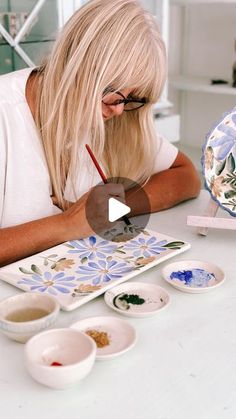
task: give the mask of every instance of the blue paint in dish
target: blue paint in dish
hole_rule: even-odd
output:
[[[209,286],[209,281],[214,280],[215,280],[215,277],[213,273],[208,272],[203,269],[196,268],[196,269],[189,270],[175,271],[171,273],[170,278],[171,280],[175,280],[177,279],[183,282],[183,286],[184,285],[191,287],[205,287]]]

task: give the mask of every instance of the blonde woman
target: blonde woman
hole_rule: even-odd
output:
[[[76,12],[65,26],[46,62],[39,68],[22,70],[0,77],[0,266],[66,241],[87,236],[92,232],[85,215],[85,206],[89,190],[101,181],[93,166],[85,148],[85,143],[89,143],[108,177],[126,177],[142,184],[149,198],[152,213],[170,207],[184,200],[197,196],[200,186],[197,174],[190,160],[164,139],[156,136],[153,124],[152,105],[157,102],[162,90],[166,75],[166,62],[164,45],[154,19],[134,0],[92,0]],[[137,193],[133,196],[130,190],[125,192],[123,185],[113,183],[98,187],[93,199],[99,226],[105,227],[107,222],[104,217],[107,196],[117,196],[122,199],[132,208],[132,215],[144,213],[145,208]]]

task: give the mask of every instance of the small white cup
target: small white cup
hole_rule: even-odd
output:
[[[77,330],[69,328],[63,328],[61,329],[52,329],[41,333],[35,336],[28,341],[25,346],[25,358],[27,370],[35,380],[42,384],[55,389],[64,389],[72,386],[87,376],[92,369],[95,359],[97,349],[94,340],[87,335]],[[52,363],[61,364],[60,366],[53,366]]]
[[[26,342],[29,338],[54,324],[59,314],[60,306],[58,302],[51,296],[47,294],[43,294],[26,292],[26,293],[19,294],[6,299],[0,302],[0,331],[10,338],[22,343]],[[31,308],[43,310],[48,314],[42,317],[27,321],[14,321],[10,320],[12,313],[26,309],[33,309]]]

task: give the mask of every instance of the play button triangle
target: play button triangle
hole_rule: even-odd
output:
[[[131,208],[126,205],[122,203],[118,200],[114,198],[109,198],[108,205],[108,217],[110,222],[113,222],[119,219],[130,212],[131,210]]]

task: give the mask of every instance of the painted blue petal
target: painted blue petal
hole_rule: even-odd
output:
[[[70,293],[70,290],[64,287],[58,285],[54,285],[54,288],[59,291],[63,293]]]
[[[106,258],[106,255],[105,254],[98,251],[97,252],[97,257],[102,258]]]
[[[76,248],[80,246],[80,243],[77,241],[71,241],[67,242],[70,243],[68,244]]]
[[[89,260],[94,260],[96,257],[96,255],[94,251],[91,251],[88,257]]]
[[[230,142],[225,145],[221,147],[216,157],[218,161],[219,160],[225,160],[225,159],[229,153],[232,148],[234,144],[234,142],[232,141]]]
[[[105,260],[99,260],[98,263],[101,268],[106,269],[107,268],[107,264]]]
[[[36,285],[36,281],[34,281],[30,279],[25,279],[18,281],[17,284],[32,285]],[[40,285],[38,284],[38,286],[42,286]]]
[[[65,272],[59,272],[61,273],[57,273],[53,278],[53,280],[56,280],[61,278],[65,276]]]
[[[152,236],[152,237],[148,239],[147,244],[148,245],[150,245],[156,243],[157,241],[156,237]]]
[[[110,260],[112,261],[108,261],[108,269],[109,269],[116,265],[118,263],[114,260]]]
[[[167,240],[164,240],[160,241],[156,243],[158,246],[162,246],[166,244],[167,244]]]
[[[150,254],[148,250],[144,250],[143,255],[146,257],[150,257],[151,256],[151,252]]]
[[[157,248],[153,249],[150,249],[150,252],[154,255],[158,254],[167,250],[169,249],[166,248]]]
[[[89,273],[94,273],[92,272],[97,271],[99,270],[99,266],[97,266],[94,268],[95,267],[85,266],[79,266],[77,273],[81,272],[84,273],[88,272]]]
[[[72,287],[73,288],[77,285],[73,283],[63,282],[61,282],[54,285],[59,285],[59,286],[63,285],[67,287]]]
[[[95,277],[97,278],[94,278],[92,282],[94,285],[98,285],[100,282],[100,277]]]
[[[141,256],[142,253],[141,250],[136,250],[138,251],[134,251],[133,254],[136,258],[137,257]]]
[[[118,274],[109,273],[105,275],[111,279],[111,280],[116,279],[122,277],[122,274],[121,273],[119,274]]]
[[[218,130],[220,130],[220,131],[225,133],[228,137],[232,137],[235,138],[235,132],[234,128],[230,127],[229,125],[221,124],[218,126]]]
[[[144,244],[146,243],[145,239],[141,237],[138,239],[138,241],[139,243]]]
[[[89,262],[88,265],[90,267],[95,269],[99,269],[99,265],[97,263],[93,262]]]
[[[48,280],[50,280],[52,278],[52,274],[50,272],[46,271],[45,273],[44,271],[44,278]]]
[[[90,236],[89,239],[90,246],[91,244],[93,246],[96,242],[97,241],[95,237],[94,236]]]
[[[37,290],[41,292],[42,292],[46,291],[48,287],[36,286],[31,286],[31,291]]]
[[[36,280],[34,281],[42,282],[43,280],[43,279],[40,275],[36,274],[34,274],[33,276],[32,274],[32,279]]]
[[[106,274],[103,279],[103,282],[107,282],[111,281],[111,277],[110,279],[109,275]]]
[[[116,262],[116,264],[113,268],[112,266],[112,270],[121,269],[128,266],[127,263],[121,262]]]
[[[57,283],[61,283],[63,281],[73,281],[75,278],[75,276],[70,276],[72,277],[67,277],[61,278],[56,281]]]
[[[106,246],[109,245],[107,246],[111,245],[109,241],[105,240],[101,240],[103,241],[98,242],[99,247],[104,246]]]
[[[210,144],[213,148],[216,147],[223,145],[225,145],[227,143],[232,141],[232,138],[227,136],[222,136],[224,137],[216,138],[215,139],[210,141]]]
[[[232,120],[236,126],[236,113],[232,115]]]

